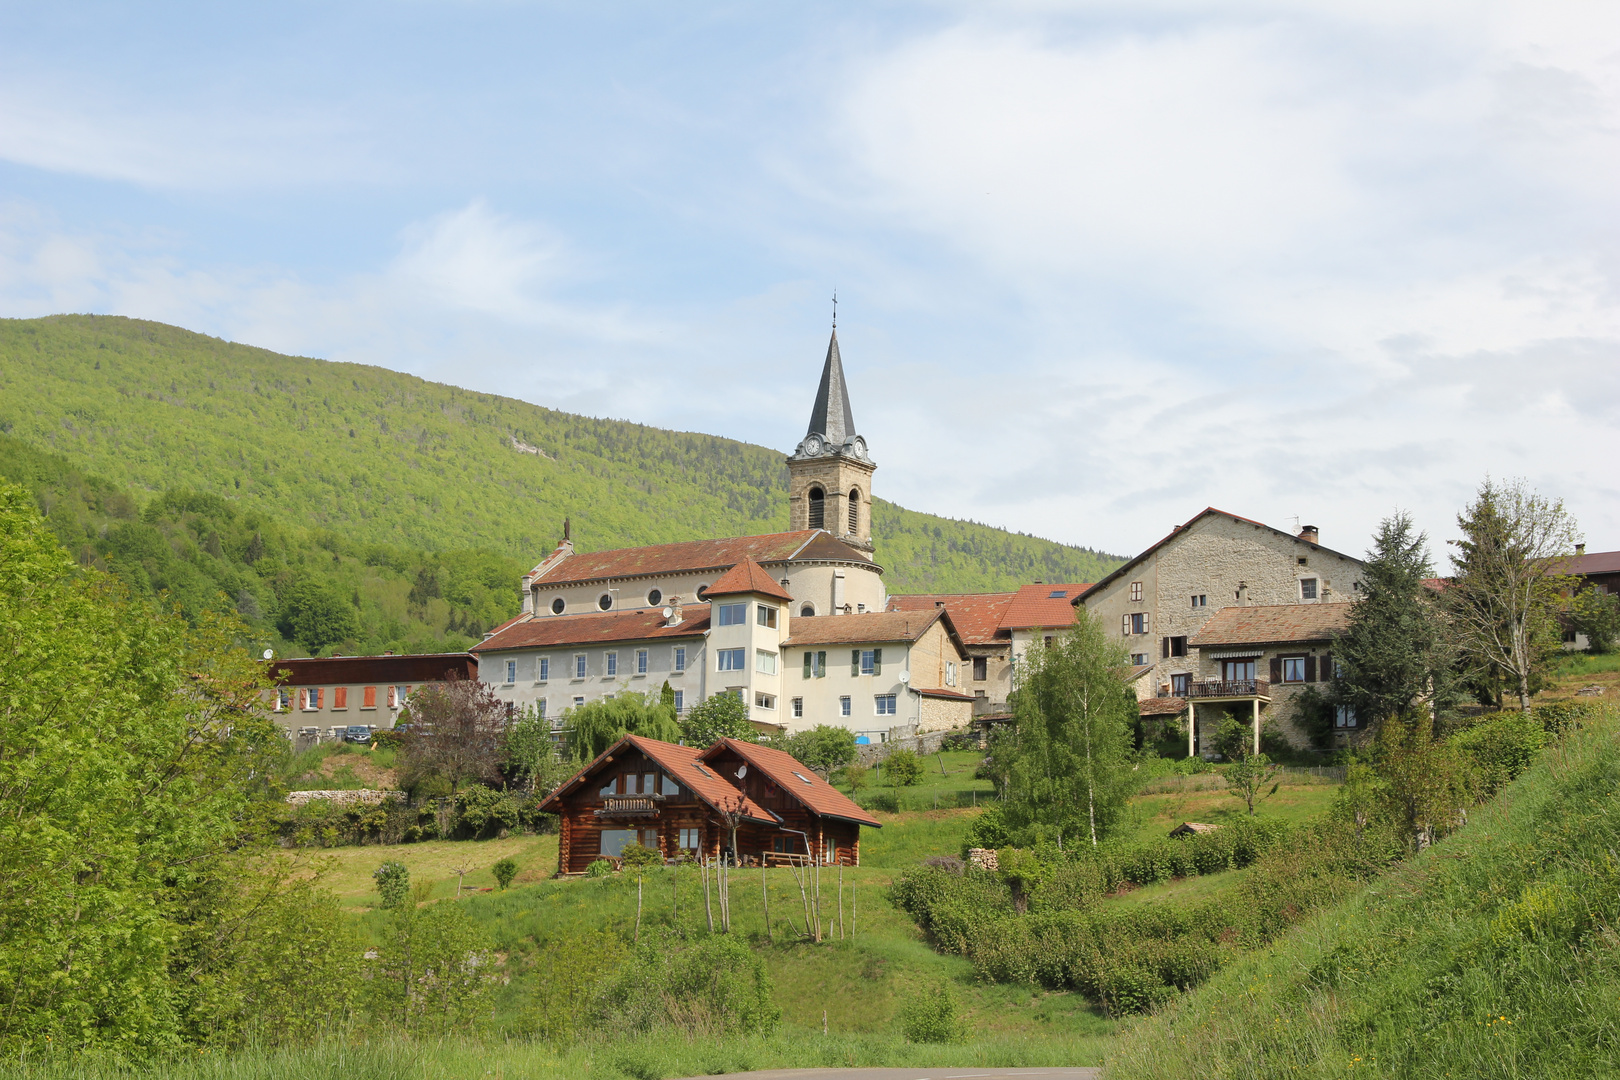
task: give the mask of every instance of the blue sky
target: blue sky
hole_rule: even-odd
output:
[[[876,492],[908,506],[1121,552],[1134,552],[1207,504],[1284,526],[1318,524],[1328,545],[1359,552],[1381,516],[1405,507],[1440,541],[1483,476],[1518,477],[1567,501],[1595,549],[1620,548],[1620,258],[1620,7],[1591,3],[1145,3],[576,5],[477,3],[0,6],[0,316],[92,311],[146,317],[286,352],[371,363],[574,411],[727,435],[789,450],[803,432],[837,288],[841,342],[859,426],[880,465]]]

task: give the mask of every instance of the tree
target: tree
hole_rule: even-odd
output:
[[[505,754],[506,703],[496,696],[491,687],[479,681],[452,677],[445,682],[425,685],[414,692],[410,699],[411,723],[402,742],[403,783],[412,788],[435,776],[449,784],[452,795],[466,782],[499,783]]]
[[[405,901],[410,892],[410,877],[408,868],[403,864],[395,860],[384,861],[372,874],[381,900],[381,908],[392,909]]]
[[[673,707],[653,701],[648,695],[627,691],[610,699],[604,698],[567,711],[563,716],[570,756],[578,761],[590,761],[605,751],[627,733],[667,742],[676,742],[682,735]]]
[[[549,720],[540,716],[532,705],[525,707],[507,729],[504,742],[504,769],[509,780],[521,787],[527,796],[547,795],[566,779],[572,768],[560,760]]]
[[[1334,642],[1332,655],[1339,668],[1330,692],[1333,703],[1351,708],[1364,724],[1372,726],[1407,709],[1420,698],[1437,704],[1450,695],[1454,657],[1445,633],[1442,613],[1425,580],[1434,577],[1425,534],[1416,530],[1405,511],[1382,520],[1366,562],[1361,593],[1351,610],[1347,629]]]
[[[922,763],[914,751],[902,748],[894,751],[883,761],[883,777],[891,787],[910,786],[919,783],[922,775]]]
[[[1521,711],[1530,710],[1533,686],[1560,647],[1561,637],[1556,619],[1561,593],[1568,589],[1568,579],[1559,572],[1578,538],[1576,524],[1560,502],[1529,491],[1521,480],[1501,486],[1487,480],[1457,521],[1464,538],[1454,541],[1454,576],[1443,594],[1456,634],[1456,644],[1465,660],[1477,669],[1496,673],[1518,694]]]
[[[1470,778],[1468,763],[1451,743],[1436,738],[1432,721],[1426,711],[1414,710],[1381,726],[1376,746],[1375,767],[1384,784],[1382,791],[1392,818],[1419,851],[1460,824],[1462,811],[1469,801]]]
[[[1613,651],[1620,636],[1620,595],[1601,592],[1596,588],[1588,587],[1577,592],[1570,605],[1569,616],[1571,627],[1576,633],[1586,635],[1590,652],[1602,654]]]
[[[297,642],[313,652],[359,636],[360,628],[358,613],[353,604],[325,580],[305,579],[292,584],[281,597],[278,628],[284,636]]]
[[[781,741],[780,748],[825,778],[829,777],[832,771],[847,765],[855,759],[857,748],[854,733],[847,728],[823,724],[794,734]]]
[[[747,742],[757,742],[757,734],[748,716],[748,707],[736,693],[720,691],[689,710],[681,722],[682,737],[686,745],[694,747],[707,747],[722,738],[732,738]]]
[[[1051,827],[1059,834],[1083,831],[1095,846],[1120,816],[1133,784],[1129,756],[1137,710],[1124,676],[1129,664],[1123,645],[1109,638],[1095,614],[1077,609],[1075,626],[1054,638],[1051,647],[1034,643],[1018,662],[1012,699],[1015,738],[998,742],[997,753],[1006,753],[1006,808],[1009,828]]]
[[[1248,727],[1229,714],[1222,720],[1217,733],[1217,742],[1221,755],[1230,762],[1225,771],[1225,779],[1231,793],[1244,800],[1249,814],[1255,814],[1255,803],[1276,793],[1278,785],[1274,784],[1265,795],[1260,794],[1266,785],[1272,783],[1281,767],[1275,763],[1265,754],[1254,750]]]

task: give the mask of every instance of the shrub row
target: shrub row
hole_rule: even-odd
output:
[[[476,785],[451,798],[424,800],[411,803],[399,798],[371,804],[337,804],[316,800],[301,805],[265,804],[262,831],[293,847],[332,847],[371,844],[395,844],[437,839],[475,839],[521,829],[542,832],[556,826],[554,817],[535,812],[539,800]]]

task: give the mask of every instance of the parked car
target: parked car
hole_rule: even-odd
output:
[[[342,737],[343,741],[351,743],[369,743],[372,737],[372,731],[370,727],[365,725],[350,725],[345,731]]]

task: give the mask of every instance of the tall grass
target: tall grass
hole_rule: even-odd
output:
[[[1608,707],[1556,744],[1462,829],[1349,899],[1308,921],[1274,947],[1238,961],[1203,987],[1129,1029],[1107,1058],[1109,1080],[1344,1076],[1346,1072],[1393,1077],[1586,1077],[1614,1075],[1620,1068],[1620,780],[1620,713]]]

